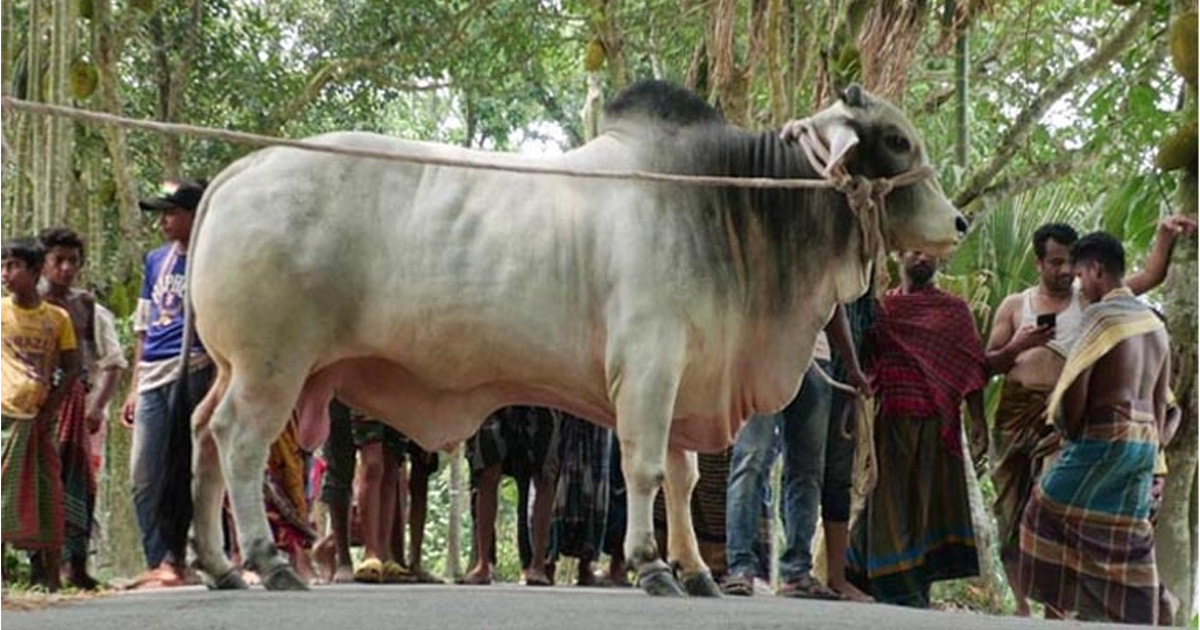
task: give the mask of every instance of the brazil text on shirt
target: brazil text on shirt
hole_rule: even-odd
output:
[[[4,343],[10,346],[19,353],[30,353],[30,352],[42,354],[56,349],[58,344],[58,339],[39,336],[12,335],[5,338]]]
[[[160,275],[153,287],[151,300],[157,309],[158,305],[168,304],[181,304],[181,299],[185,291],[184,282],[186,277],[182,274],[168,273],[170,274]]]
[[[186,255],[176,251],[174,243],[159,248],[147,254],[145,261],[143,284],[140,299],[148,302],[149,319],[145,333],[142,358],[148,362],[177,357],[181,351],[184,327],[184,311]],[[197,338],[192,347],[199,352],[204,350]]]

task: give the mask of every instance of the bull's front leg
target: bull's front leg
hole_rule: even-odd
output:
[[[671,448],[667,451],[665,489],[665,499],[668,522],[668,559],[679,566],[683,586],[690,596],[721,597],[721,592],[700,554],[693,525],[690,506],[692,493],[699,478],[697,453]]]
[[[617,412],[617,432],[622,451],[622,470],[627,486],[627,530],[624,545],[625,556],[637,571],[639,584],[649,595],[680,596],[685,594],[668,565],[660,558],[654,536],[653,505],[656,494],[665,477],[665,460],[671,418],[679,380],[679,369],[662,365],[660,356],[656,366],[635,370],[618,370],[611,389]]]
[[[293,379],[295,384],[289,388],[281,387],[268,378],[255,374],[248,378],[235,372],[231,384],[217,407],[210,423],[212,436],[218,447],[222,472],[228,483],[241,552],[246,566],[259,574],[268,590],[307,590],[307,585],[279,555],[265,514],[263,484],[269,446],[281,433],[290,415],[302,378]]]

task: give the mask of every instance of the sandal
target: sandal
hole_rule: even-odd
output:
[[[783,584],[777,591],[776,595],[782,597],[805,599],[832,600],[843,600],[844,596],[821,583],[810,575],[805,575],[797,580]]]
[[[382,564],[382,574],[381,579],[382,583],[391,584],[412,584],[418,581],[417,576],[409,570],[398,563],[394,561],[388,561]]]
[[[372,583],[377,584],[382,582],[384,567],[383,563],[377,558],[370,558],[363,561],[360,565],[354,572],[354,581],[361,583]]]
[[[738,574],[730,574],[723,582],[720,587],[723,594],[731,596],[739,596],[748,597],[754,594],[753,579],[749,576]]]

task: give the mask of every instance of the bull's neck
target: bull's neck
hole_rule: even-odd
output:
[[[827,188],[814,187],[795,189],[742,189],[737,197],[744,210],[752,215],[761,228],[762,270],[771,281],[773,298],[765,306],[771,315],[790,319],[811,305],[805,303],[832,286],[848,284],[838,277],[861,275],[862,260],[858,224],[843,194]],[[821,177],[809,163],[799,146],[781,141],[776,131],[743,135],[731,144],[727,164],[730,174],[736,176],[821,181]]]

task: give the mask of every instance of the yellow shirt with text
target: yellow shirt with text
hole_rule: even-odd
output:
[[[0,398],[3,416],[26,419],[35,417],[52,388],[54,371],[59,365],[61,352],[75,349],[77,344],[73,325],[67,312],[62,308],[43,301],[36,307],[28,309],[17,306],[10,295],[0,300]]]

